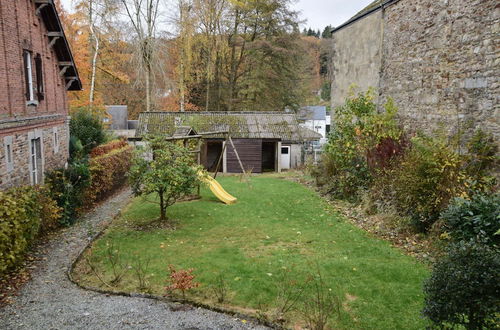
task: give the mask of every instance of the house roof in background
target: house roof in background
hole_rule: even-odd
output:
[[[37,14],[39,14],[43,21],[48,33],[49,42],[53,44],[53,48],[56,54],[59,64],[60,70],[64,70],[64,76],[67,84],[67,90],[82,90],[82,85],[72,54],[59,17],[53,0],[48,0],[44,1],[39,1],[35,2]]]
[[[160,134],[168,136],[173,136],[178,128],[188,126],[200,134],[207,132],[229,131],[231,138],[278,139],[285,141],[305,141],[306,138],[310,140],[316,140],[317,138],[308,133],[304,138],[301,134],[305,132],[300,129],[298,123],[296,115],[292,113],[278,112],[144,112],[139,115],[139,124],[136,133],[136,137],[142,137],[148,134]],[[205,137],[216,137],[223,138],[225,134],[213,134]]]
[[[326,106],[305,106],[300,109],[297,114],[299,119],[300,120],[326,120]]]

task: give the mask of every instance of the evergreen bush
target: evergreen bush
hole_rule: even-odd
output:
[[[456,198],[443,213],[442,216],[446,227],[450,232],[453,239],[457,241],[463,240],[468,241],[474,240],[486,244],[500,246],[500,235],[495,234],[500,230],[500,194],[496,193],[491,195],[477,194],[473,196],[470,200],[461,198]]]
[[[102,122],[100,117],[92,113],[85,108],[80,108],[73,112],[70,121],[70,135],[73,140],[71,145],[74,146],[69,150],[73,152],[70,155],[71,159],[85,157],[95,147],[101,144],[105,141],[106,136]]]
[[[425,300],[424,315],[440,328],[461,325],[468,329],[495,329],[500,323],[500,282],[498,278],[500,271],[500,254],[498,249],[474,242],[461,242],[452,245],[447,254],[435,264],[430,278],[424,283]]]

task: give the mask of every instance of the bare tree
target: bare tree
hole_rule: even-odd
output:
[[[177,4],[179,12],[178,18],[176,21],[179,31],[178,41],[179,45],[179,95],[180,111],[185,112],[186,92],[186,86],[190,71],[191,59],[191,44],[194,33],[194,23],[192,13],[193,4],[191,0],[178,0]]]
[[[91,67],[91,80],[89,98],[89,105],[91,110],[92,110],[94,102],[95,83],[96,73],[97,60],[99,51],[99,39],[95,32],[95,28],[94,11],[95,0],[89,0],[89,30],[90,32],[89,37],[92,44],[93,41],[93,53]]]
[[[117,10],[115,5],[117,0],[79,0],[76,4],[77,8],[83,9],[86,13],[86,17],[88,21],[90,50],[91,58],[90,62],[91,70],[89,98],[89,106],[91,111],[93,109],[95,97],[96,75],[96,71],[98,64],[98,60],[100,48],[100,40],[101,36],[105,31],[109,23],[113,13]]]
[[[154,71],[157,56],[157,39],[156,37],[159,14],[160,0],[121,0],[131,24],[136,34],[136,39],[137,53],[139,61],[139,69],[143,70],[146,95],[146,111],[151,111],[154,103],[152,92],[154,85]]]

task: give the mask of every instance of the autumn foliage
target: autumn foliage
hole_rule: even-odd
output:
[[[170,277],[170,284],[165,288],[167,292],[171,292],[177,290],[181,291],[183,299],[185,299],[185,293],[186,291],[200,286],[200,284],[194,281],[195,277],[193,274],[194,269],[180,270],[176,270],[173,265],[169,265]]]
[[[91,206],[97,201],[113,191],[125,182],[126,176],[131,164],[132,155],[133,151],[133,147],[129,145],[124,140],[116,140],[94,148],[91,152],[91,157],[89,161],[89,167],[91,182],[85,193],[86,197],[86,205]]]

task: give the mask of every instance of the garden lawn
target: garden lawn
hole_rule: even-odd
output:
[[[426,267],[383,241],[369,236],[336,213],[314,192],[300,184],[269,175],[253,176],[250,183],[240,182],[237,176],[217,178],[228,192],[238,198],[237,204],[225,205],[219,202],[206,187],[201,189],[201,200],[175,204],[167,210],[167,215],[175,225],[175,230],[157,222],[160,208],[137,197],[92,248],[91,263],[96,265],[98,274],[106,281],[111,281],[113,274],[109,255],[119,255],[117,269],[131,265],[137,265],[137,260],[148,261],[148,285],[150,292],[160,295],[164,294],[169,276],[168,264],[180,269],[193,268],[196,279],[202,285],[186,294],[193,301],[217,305],[213,288],[221,274],[229,291],[225,307],[250,313],[272,315],[277,305],[277,297],[284,272],[297,281],[297,286],[307,282],[319,267],[326,285],[325,290],[331,289],[342,301],[340,317],[328,323],[331,328],[352,329],[423,329],[427,324],[420,313],[423,304],[422,281],[428,274]],[[117,285],[115,290],[139,292],[137,275],[129,268]],[[89,270],[88,261],[83,261],[76,269],[76,277],[85,284],[104,285]],[[297,310],[286,315],[288,326],[302,324],[304,318]],[[301,296],[298,309],[312,292],[308,288]]]

